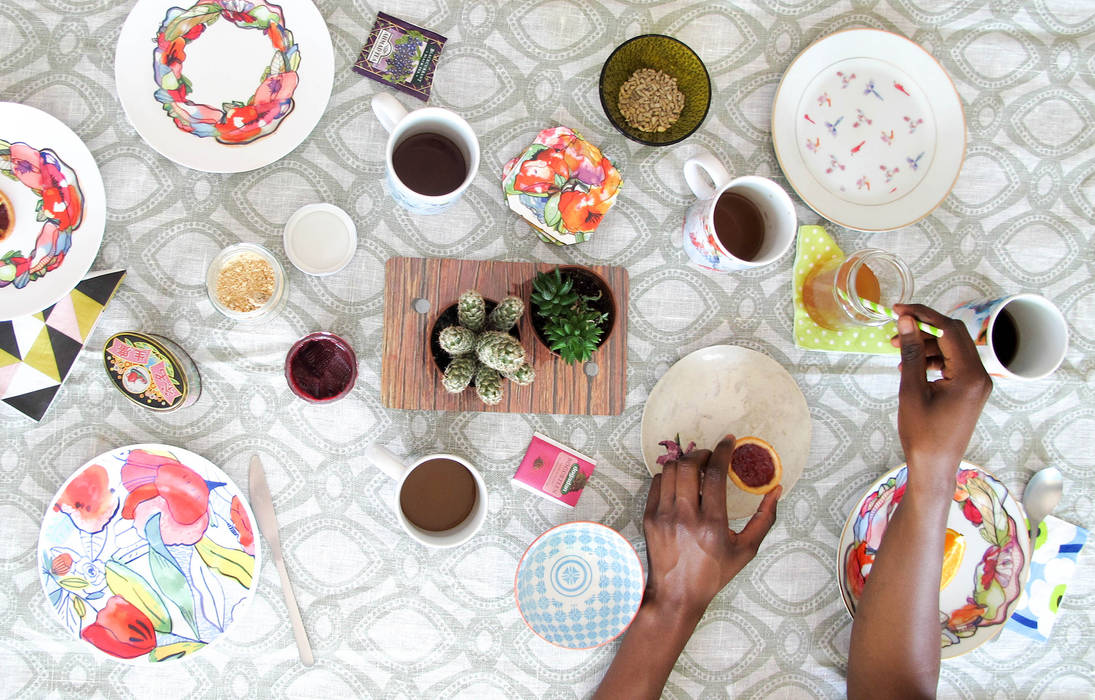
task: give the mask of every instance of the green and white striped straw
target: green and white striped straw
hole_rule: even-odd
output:
[[[875,312],[889,317],[896,321],[898,320],[899,316],[894,310],[886,306],[871,301],[862,297],[858,297],[859,302],[865,307]],[[944,334],[941,329],[923,322],[917,321],[917,328],[936,337],[940,337]],[[844,300],[850,302],[850,296],[842,289],[837,291]]]

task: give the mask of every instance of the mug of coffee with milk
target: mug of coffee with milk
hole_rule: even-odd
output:
[[[374,112],[381,124],[389,133],[385,153],[387,190],[398,203],[415,214],[441,214],[456,203],[473,180],[478,170],[480,154],[478,140],[468,122],[450,110],[434,107],[422,108],[409,112],[391,95],[380,93],[373,97],[371,104]]]
[[[732,177],[723,165],[710,155],[705,154],[688,160],[684,166],[684,176],[687,184],[698,200],[687,211],[683,225],[682,245],[691,262],[704,269],[722,272],[755,268],[775,261],[787,251],[794,239],[797,222],[793,204],[786,192],[773,181],[757,176]]]

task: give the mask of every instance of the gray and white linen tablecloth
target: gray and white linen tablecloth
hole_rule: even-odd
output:
[[[604,522],[642,548],[641,515],[649,480],[638,446],[643,402],[661,374],[687,352],[713,344],[734,343],[765,352],[791,371],[807,397],[815,425],[809,463],[757,558],[717,597],[678,663],[665,691],[666,697],[833,697],[843,695],[851,621],[837,592],[834,551],[847,514],[872,480],[902,460],[896,429],[897,359],[801,351],[792,345],[789,256],[761,270],[719,277],[691,268],[669,239],[690,200],[680,168],[690,156],[711,151],[735,174],[762,174],[783,182],[768,135],[774,88],[793,57],[813,40],[845,27],[876,27],[909,36],[938,58],[954,80],[966,109],[969,141],[966,162],[953,192],[929,218],[899,231],[868,235],[828,226],[842,248],[882,247],[909,261],[923,302],[939,307],[998,292],[1038,291],[1056,301],[1068,318],[1072,342],[1065,364],[1051,379],[1023,384],[998,382],[967,454],[1019,493],[1032,472],[1053,464],[1067,477],[1060,517],[1090,529],[1095,527],[1095,261],[1092,244],[1095,215],[1095,5],[1088,0],[782,0],[769,2],[521,0],[509,2],[318,0],[336,48],[336,80],[328,112],[308,140],[283,160],[257,171],[227,176],[194,172],[159,157],[127,124],[115,95],[113,60],[118,32],[132,3],[118,0],[1,0],[0,5],[0,100],[26,103],[58,116],[86,141],[103,171],[109,203],[107,231],[94,270],[125,266],[130,272],[53,407],[39,425],[11,412],[0,418],[0,695],[90,697],[567,698],[588,696],[603,674],[617,645],[581,652],[552,648],[527,629],[513,604],[513,573],[524,548],[544,529],[576,518]],[[39,520],[59,484],[86,459],[116,446],[142,442],[172,443],[207,456],[241,484],[253,451],[266,461],[290,571],[318,662],[309,670],[299,665],[274,567],[265,565],[254,605],[224,641],[193,659],[152,667],[106,661],[78,641],[65,641],[40,589],[35,554]],[[379,400],[384,260],[399,255],[623,265],[631,274],[627,405],[620,417],[388,411]],[[458,207],[445,217],[416,217],[395,206],[382,189],[384,131],[370,113],[369,98],[383,87],[349,70],[379,9],[447,35],[431,102],[462,113],[480,135],[483,155],[480,173]],[[559,123],[580,129],[618,164],[626,182],[619,201],[591,242],[560,250],[542,243],[500,201],[500,167],[543,127]],[[349,211],[361,238],[351,266],[331,278],[311,278],[291,268],[289,305],[276,321],[245,330],[216,313],[205,295],[204,268],[217,250],[239,240],[260,242],[282,257],[281,226],[296,207],[327,200]],[[695,48],[711,71],[713,107],[699,132],[672,148],[645,148],[613,132],[598,103],[600,66],[616,44],[645,31],[672,34]],[[941,697],[1091,697],[1095,692],[1095,558],[1087,547],[1049,644],[1006,633],[975,652],[942,665]],[[393,486],[360,455],[373,439],[409,455],[445,450],[468,456],[484,472],[492,496],[487,525],[471,543],[453,550],[427,552],[403,535],[390,508]],[[190,409],[159,416],[135,407],[109,387],[95,352],[111,332],[128,329],[160,333],[186,347],[201,369],[204,395]],[[285,351],[296,337],[318,328],[343,334],[359,352],[361,376],[351,397],[325,408],[293,398],[281,374]],[[534,429],[595,457],[598,469],[573,513],[510,486],[510,478]],[[802,223],[820,219],[795,198]]]

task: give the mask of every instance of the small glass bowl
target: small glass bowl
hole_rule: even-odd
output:
[[[236,321],[254,321],[273,317],[284,308],[287,295],[287,286],[284,268],[273,254],[262,246],[251,243],[238,243],[225,248],[216,255],[209,265],[206,278],[207,294],[214,308],[226,317]],[[228,308],[217,297],[216,291],[219,274],[233,258],[243,254],[255,255],[269,263],[274,273],[274,290],[269,300],[261,306],[250,311],[242,312]]]
[[[287,354],[284,367],[284,374],[291,391],[300,398],[308,402],[317,404],[330,403],[344,398],[354,387],[358,374],[356,355],[347,341],[333,333],[318,331],[304,336],[293,344]],[[347,371],[344,376],[333,378],[338,380],[340,385],[336,391],[319,396],[314,395],[301,385],[301,377],[294,376],[294,361],[301,352],[316,344],[326,344],[330,346],[328,352],[338,354]],[[316,367],[306,366],[302,371],[317,371]],[[332,358],[324,358],[326,367],[331,362]],[[317,359],[313,353],[311,357],[313,361]]]
[[[684,43],[672,37],[658,34],[647,34],[632,38],[617,47],[607,59],[602,69],[599,82],[599,91],[602,107],[613,126],[628,138],[648,146],[666,146],[680,142],[696,131],[706,118],[711,102],[711,82],[706,67],[696,53]],[[630,126],[617,106],[620,88],[637,69],[650,68],[661,71],[676,79],[678,88],[685,96],[684,106],[677,121],[664,132],[644,132]]]

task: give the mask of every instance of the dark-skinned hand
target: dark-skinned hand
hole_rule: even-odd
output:
[[[644,517],[644,526],[649,562],[646,601],[687,614],[701,615],[713,598],[756,554],[761,542],[775,522],[777,501],[782,491],[781,485],[766,494],[757,511],[738,534],[728,528],[726,494],[727,475],[735,437],[728,435],[713,450],[697,450],[677,461],[670,461],[652,481]]]
[[[953,491],[956,471],[971,438],[980,413],[991,392],[992,382],[983,365],[965,325],[960,321],[949,318],[926,306],[897,304],[894,308],[900,315],[897,334],[890,342],[901,349],[901,380],[899,392],[898,431],[909,468],[910,487],[929,489],[934,494]],[[919,330],[915,324],[916,319],[943,329],[943,335],[938,339]],[[927,369],[941,370],[942,378],[929,382],[926,376]]]

